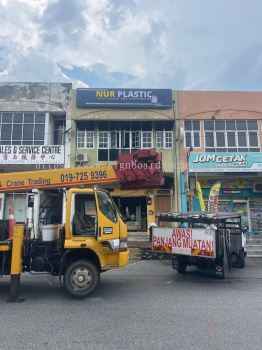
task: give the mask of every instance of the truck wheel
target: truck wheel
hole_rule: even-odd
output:
[[[186,272],[187,264],[184,262],[178,259],[173,259],[172,264],[173,268],[179,273],[182,274]]]
[[[181,274],[184,274],[186,271],[187,265],[185,263],[181,262],[178,264],[177,272]]]
[[[215,266],[215,273],[216,277],[223,279],[225,279],[227,277],[228,273],[228,268],[229,270],[228,263],[227,255],[226,253],[223,257],[218,260]]]
[[[246,267],[245,266],[245,254],[243,249],[241,250],[240,251],[238,255],[238,258],[237,267],[242,268]]]
[[[69,265],[65,272],[64,277],[64,286],[67,292],[71,295],[75,297],[84,297],[92,293],[98,284],[100,278],[100,274],[97,267],[92,263],[88,261],[84,260],[78,260]]]

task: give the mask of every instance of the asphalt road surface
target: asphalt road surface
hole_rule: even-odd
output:
[[[126,268],[103,273],[100,285],[94,294],[85,300],[75,300],[67,297],[59,286],[57,279],[44,276],[24,276],[22,280],[22,291],[21,296],[25,298],[25,302],[13,304],[6,303],[8,296],[8,279],[4,278],[0,282],[0,349],[27,349],[83,350],[116,349],[175,349],[184,350],[191,349],[232,350],[237,349],[262,350],[262,262],[248,262],[246,269],[232,269],[227,280],[218,280],[195,268],[183,275],[178,275],[171,267],[169,261],[133,261]]]

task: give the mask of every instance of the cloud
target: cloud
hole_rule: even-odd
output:
[[[130,76],[132,75],[116,72],[109,72],[106,65],[100,64],[96,64],[87,69],[80,67],[75,67],[69,68],[61,67],[61,71],[65,74],[63,75],[67,76],[71,78],[69,79],[81,81],[80,80],[89,82],[89,85],[93,87],[117,87],[115,86],[122,87],[127,86],[126,84],[130,85],[130,81],[136,77]]]
[[[40,0],[36,1],[26,0],[0,0],[0,17],[1,23],[0,46],[0,80],[63,81],[70,80],[93,86],[168,87],[176,89],[222,90],[233,89],[241,90],[246,89],[261,90],[261,39],[262,23],[260,17],[262,3],[258,0],[253,0],[251,5],[244,0],[197,0],[180,1],[176,0],[137,0]]]

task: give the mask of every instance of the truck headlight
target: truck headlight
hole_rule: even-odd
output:
[[[120,249],[119,250],[123,252],[123,251],[127,251],[128,248],[127,241],[126,239],[121,240],[123,239],[120,239],[120,248],[119,246]]]

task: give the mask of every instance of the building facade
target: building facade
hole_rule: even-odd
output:
[[[68,117],[70,102],[71,84],[49,83],[0,83],[0,171],[5,172],[28,171],[39,169],[51,169],[65,166],[65,156],[70,148],[65,149],[66,123]],[[21,222],[26,222],[27,216],[27,209],[28,193],[9,193],[7,194],[1,194],[0,203],[0,219],[7,219],[9,215],[9,210],[12,206],[14,210],[16,221]],[[34,213],[35,217],[42,216],[43,222],[47,215],[47,211],[51,212],[51,209],[41,209],[42,203],[47,202],[49,194],[53,198],[54,193],[42,193],[35,191],[35,204]],[[55,220],[55,210],[53,214],[48,216],[49,221]]]
[[[171,211],[173,204],[174,170],[175,154],[173,133],[174,129],[175,114],[173,102],[175,97],[171,90],[165,89],[78,89],[72,91],[70,135],[71,145],[70,156],[70,165],[75,166],[110,163],[114,163],[119,153],[132,153],[142,149],[155,149],[162,153],[162,159],[166,180],[166,187],[160,190],[150,190],[146,189],[137,191],[121,191],[117,188],[112,189],[112,194],[127,221],[129,230],[147,231],[150,224],[155,222],[155,212],[164,210]]]
[[[81,166],[99,164],[113,164],[120,153],[132,153],[142,149],[155,149],[162,153],[162,161],[166,185],[162,189],[154,190],[124,191],[115,186],[108,187],[127,221],[129,230],[147,231],[149,226],[156,221],[156,214],[160,212],[182,210],[199,210],[199,203],[195,190],[196,181],[200,183],[205,201],[207,205],[210,189],[216,181],[220,181],[219,210],[224,211],[240,210],[244,213],[243,222],[251,230],[261,232],[262,224],[262,92],[222,92],[172,91],[168,89],[72,89],[71,84],[48,83],[0,83],[0,172],[6,172]],[[55,208],[61,212],[62,199],[60,194],[56,191],[37,191],[35,195],[34,215],[40,217],[43,223],[47,224],[61,220]],[[25,203],[28,199],[28,193],[11,193],[0,196],[0,218],[8,218],[9,208],[13,205],[17,222],[25,222],[27,216]]]
[[[187,92],[179,92],[179,111],[180,125],[185,133],[181,147],[181,205],[184,210],[199,210],[199,202],[194,190],[196,180],[200,183],[205,201],[207,205],[210,189],[215,182],[220,181],[221,185],[218,202],[220,211],[243,211],[243,225],[254,231],[262,232],[262,155],[261,151],[262,139],[262,92]]]

